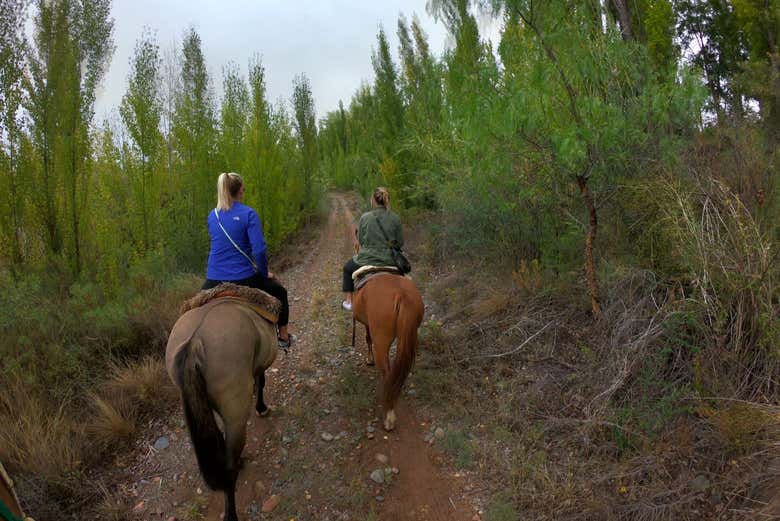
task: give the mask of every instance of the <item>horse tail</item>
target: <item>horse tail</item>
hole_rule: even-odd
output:
[[[185,416],[201,473],[207,485],[214,490],[229,490],[230,481],[227,469],[227,454],[225,440],[217,425],[208,395],[206,382],[197,359],[203,348],[201,340],[193,337],[177,354],[175,360],[177,380],[180,388]]]
[[[392,408],[401,392],[404,383],[415,361],[418,339],[418,327],[421,320],[417,307],[408,295],[401,293],[396,299],[396,320],[397,342],[396,354],[385,385],[384,402],[387,407]]]

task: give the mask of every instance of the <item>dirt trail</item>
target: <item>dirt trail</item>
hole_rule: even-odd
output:
[[[353,220],[346,197],[337,194],[330,197],[331,210],[325,226],[300,263],[279,274],[291,297],[291,330],[299,336],[299,342],[288,355],[281,353],[267,374],[266,401],[274,411],[268,418],[251,417],[237,493],[238,511],[241,519],[326,520],[479,520],[467,498],[465,477],[448,469],[444,455],[424,437],[430,433],[430,421],[420,420],[409,397],[403,394],[398,408],[399,420],[395,432],[385,434],[378,419],[382,415],[376,399],[378,372],[364,364],[365,343],[359,326],[357,350],[349,348],[351,318],[340,309],[340,280],[342,263],[352,254],[351,225]],[[136,481],[123,487],[134,503],[138,519],[220,519],[223,507],[222,493],[209,493],[199,475],[178,407],[162,428],[171,445],[163,450],[150,449],[140,456],[136,466]],[[270,513],[262,513],[262,505],[275,494],[280,502]],[[378,484],[369,477],[378,469],[384,480]],[[149,448],[156,440],[152,438],[143,444]]]

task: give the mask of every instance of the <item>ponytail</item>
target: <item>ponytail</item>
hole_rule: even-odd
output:
[[[388,190],[384,187],[379,187],[374,190],[372,197],[372,206],[381,206],[389,209],[390,205],[390,200]]]
[[[222,173],[218,175],[217,188],[218,196],[217,205],[217,209],[227,211],[232,207],[233,202],[243,185],[243,181],[240,175],[235,173]]]

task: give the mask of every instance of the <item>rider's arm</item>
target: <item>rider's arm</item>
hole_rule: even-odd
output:
[[[251,245],[252,255],[258,268],[258,273],[264,278],[268,277],[267,247],[265,242],[261,224],[256,212],[250,209],[247,219],[247,232]]]
[[[360,245],[358,238],[358,229],[354,222],[354,221],[350,223],[350,224],[353,234],[352,240],[355,253],[359,253]]]
[[[401,221],[399,220],[401,219],[396,216],[396,224],[395,229],[396,227],[395,239],[398,243],[399,248],[403,248],[404,242]]]

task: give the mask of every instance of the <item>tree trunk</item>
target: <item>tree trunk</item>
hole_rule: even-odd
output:
[[[770,84],[773,88],[770,89],[770,104],[768,125],[771,139],[776,143],[780,138],[780,50],[778,47],[777,37],[774,31],[768,29],[767,33],[768,55],[770,70]]]
[[[591,302],[591,308],[594,319],[598,319],[601,313],[598,284],[593,255],[593,247],[596,237],[598,223],[596,209],[594,203],[592,194],[589,189],[587,182],[587,177],[579,175],[576,179],[582,196],[588,210],[589,220],[589,224],[585,242],[585,267],[588,291]]]
[[[634,33],[632,29],[631,18],[629,9],[626,0],[609,0],[611,3],[617,15],[620,26],[623,39],[627,41],[635,39]]]
[[[78,188],[77,184],[78,168],[76,132],[74,128],[70,146],[70,160],[71,178],[69,181],[69,186],[71,209],[71,224],[73,237],[74,251],[74,275],[79,276],[81,268],[81,253],[80,234],[79,215],[77,205],[77,196]]]

